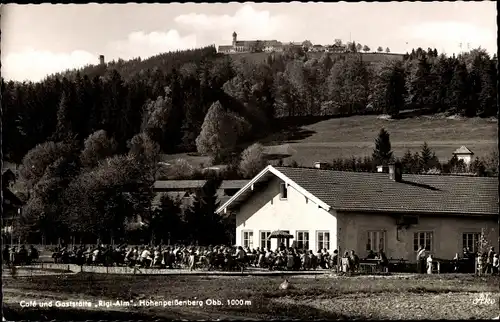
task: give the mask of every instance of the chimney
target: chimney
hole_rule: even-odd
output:
[[[401,182],[402,180],[402,165],[400,162],[397,162],[389,164],[389,178],[393,181],[397,182]]]
[[[100,65],[104,65],[105,63],[105,59],[104,55],[100,55],[99,57]]]

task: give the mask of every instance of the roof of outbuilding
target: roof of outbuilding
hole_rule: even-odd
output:
[[[240,189],[246,185],[250,180],[223,180],[219,188],[220,189]]]
[[[468,147],[462,146],[461,147],[454,151],[453,154],[469,154],[473,155],[474,153],[467,148]]]
[[[419,175],[404,174],[401,182],[392,181],[387,173],[345,172],[319,169],[282,167],[274,167],[280,172],[304,189],[336,210],[353,211],[428,213],[471,214],[499,214],[498,178],[486,177]]]
[[[154,189],[193,189],[200,188],[204,187],[207,181],[208,180],[159,180],[154,182]]]

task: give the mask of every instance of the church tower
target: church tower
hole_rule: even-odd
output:
[[[236,47],[237,37],[237,36],[236,32],[233,32],[232,37],[233,38],[232,45],[234,47]]]

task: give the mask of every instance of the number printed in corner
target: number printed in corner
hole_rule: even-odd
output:
[[[232,306],[251,306],[252,304],[252,300],[234,299],[227,300],[227,305]]]

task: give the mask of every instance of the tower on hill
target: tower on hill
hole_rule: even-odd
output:
[[[237,38],[237,33],[235,32],[233,32],[232,36],[233,40],[232,43],[233,47],[236,46]]]
[[[105,59],[104,55],[100,55],[99,57],[99,61],[100,65],[104,65],[105,63]]]

